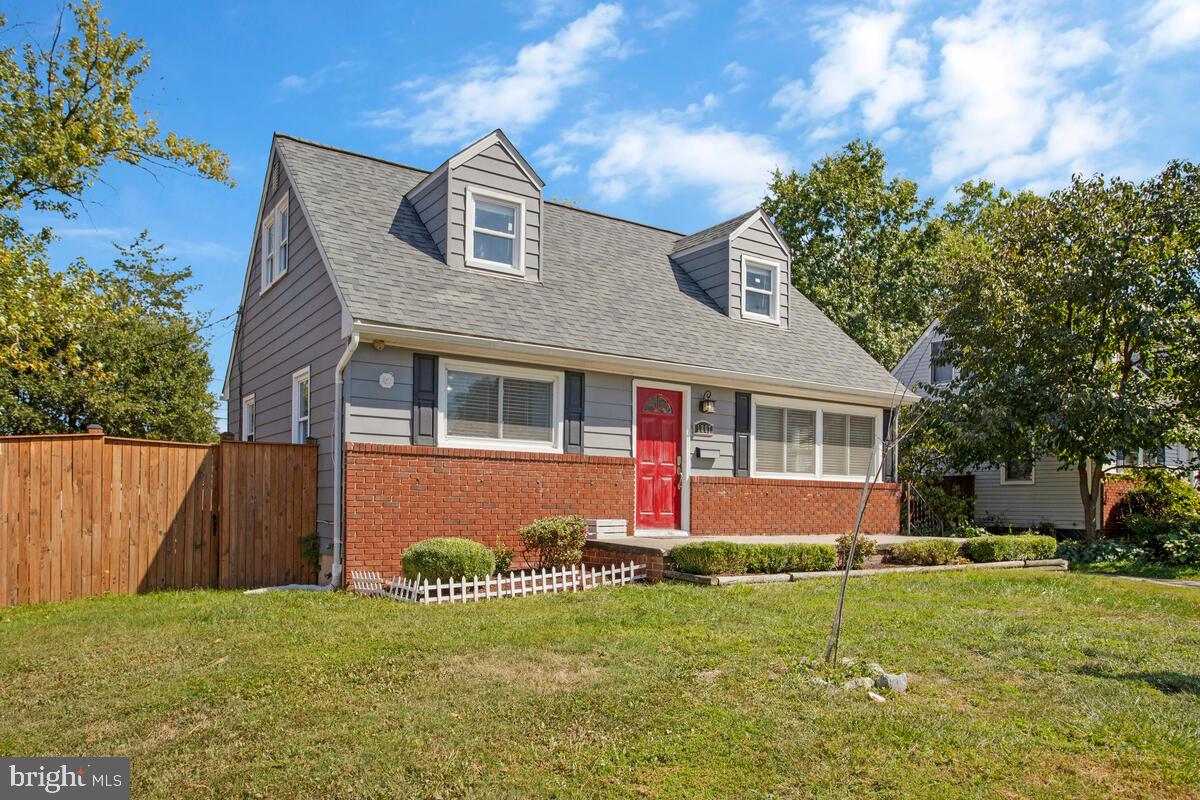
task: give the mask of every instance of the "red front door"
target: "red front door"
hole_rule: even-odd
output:
[[[678,391],[639,387],[637,391],[637,463],[636,524],[638,528],[680,529],[680,519],[682,476],[682,394]]]

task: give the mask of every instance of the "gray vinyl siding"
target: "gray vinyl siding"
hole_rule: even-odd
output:
[[[229,430],[241,438],[241,399],[252,392],[255,397],[255,437],[257,441],[290,442],[292,438],[292,374],[306,366],[310,369],[310,434],[318,440],[318,526],[323,552],[331,550],[334,509],[333,476],[334,371],[345,344],[341,337],[341,306],[296,197],[281,169],[278,188],[268,193],[263,213],[269,213],[283,196],[289,196],[289,252],[287,273],[261,295],[261,244],[256,236],[235,349],[231,356],[228,409]]]
[[[436,244],[440,253],[445,257],[447,252],[448,208],[447,198],[448,182],[448,171],[428,180],[430,181],[408,197],[418,215]]]
[[[525,199],[524,233],[525,245],[525,279],[536,282],[541,280],[541,237],[542,201],[540,189],[529,179],[501,145],[495,144],[449,172],[449,235],[447,262],[452,266],[465,267],[466,191],[468,186],[492,190]]]
[[[394,347],[386,347],[379,352],[368,344],[362,344],[355,352],[344,374],[347,407],[346,414],[347,440],[379,444],[411,444],[413,351]],[[395,385],[385,390],[379,383],[380,375],[386,372],[392,373]]]
[[[628,457],[632,455],[632,377],[602,373],[585,373],[584,453],[590,455],[615,456]]]
[[[722,312],[729,313],[729,283],[730,277],[728,240],[722,240],[700,250],[675,258],[676,263],[689,274],[704,291],[715,301]]]
[[[712,436],[698,437],[693,435],[691,439],[690,469],[692,475],[729,476],[733,475],[735,392],[731,389],[695,385],[691,387],[692,397],[691,421],[694,429],[696,423],[703,420],[712,424],[714,429]],[[711,397],[715,402],[715,412],[711,414],[699,414],[699,403],[706,392],[711,392]],[[720,450],[718,459],[701,459],[696,457],[695,452],[699,448]]]
[[[1078,474],[1074,468],[1060,470],[1058,460],[1051,457],[1036,461],[1033,484],[1001,484],[1000,469],[986,469],[975,472],[975,519],[978,524],[1024,528],[1048,523],[1057,528],[1077,530],[1083,529],[1083,507],[1079,491]]]
[[[729,292],[727,306],[731,317],[742,319],[742,256],[762,258],[779,264],[782,271],[779,315],[780,325],[786,329],[788,325],[790,298],[790,275],[786,274],[788,269],[788,256],[760,217],[740,235],[730,243],[728,272],[729,278]]]
[[[923,397],[929,394],[919,387],[932,382],[931,346],[942,338],[936,324],[931,324],[891,371],[897,380]]]

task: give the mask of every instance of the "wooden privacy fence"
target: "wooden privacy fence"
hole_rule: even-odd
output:
[[[314,581],[316,571],[302,558],[300,538],[316,530],[316,446],[224,441],[209,445],[116,438],[93,433],[78,435],[0,437],[0,607],[106,594],[126,594],[162,589],[250,587]]]

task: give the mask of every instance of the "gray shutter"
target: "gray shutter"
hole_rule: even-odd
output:
[[[883,435],[884,466],[882,478],[884,482],[895,482],[897,478],[897,458],[898,454],[895,449],[890,449],[895,441],[895,413],[890,409],[884,409],[883,414]]]
[[[735,395],[735,425],[734,448],[734,476],[741,477],[748,477],[750,473],[750,439],[751,417],[751,394],[738,392]]]
[[[584,374],[577,372],[565,372],[565,401],[564,419],[565,423],[564,438],[564,452],[570,454],[580,454],[584,452],[583,445],[584,403],[585,383]]]
[[[437,386],[438,364],[437,357],[432,355],[413,354],[413,379],[414,383],[413,396],[412,441],[414,445],[434,446],[438,443],[436,428],[438,395]]]

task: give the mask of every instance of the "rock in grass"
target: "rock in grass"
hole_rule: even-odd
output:
[[[872,701],[876,703],[886,703],[886,699],[881,695],[873,691],[868,691],[868,698]]]
[[[884,672],[876,676],[874,683],[875,687],[883,689],[888,689],[895,692],[900,693],[906,692],[908,685],[907,673],[893,674]]]
[[[874,663],[869,663],[867,667],[871,674],[877,676],[885,673],[884,668],[880,664]]]
[[[854,678],[843,683],[842,688],[846,690],[851,690],[861,688],[866,688],[868,689],[876,685],[872,678],[868,677],[860,677],[858,678]]]

